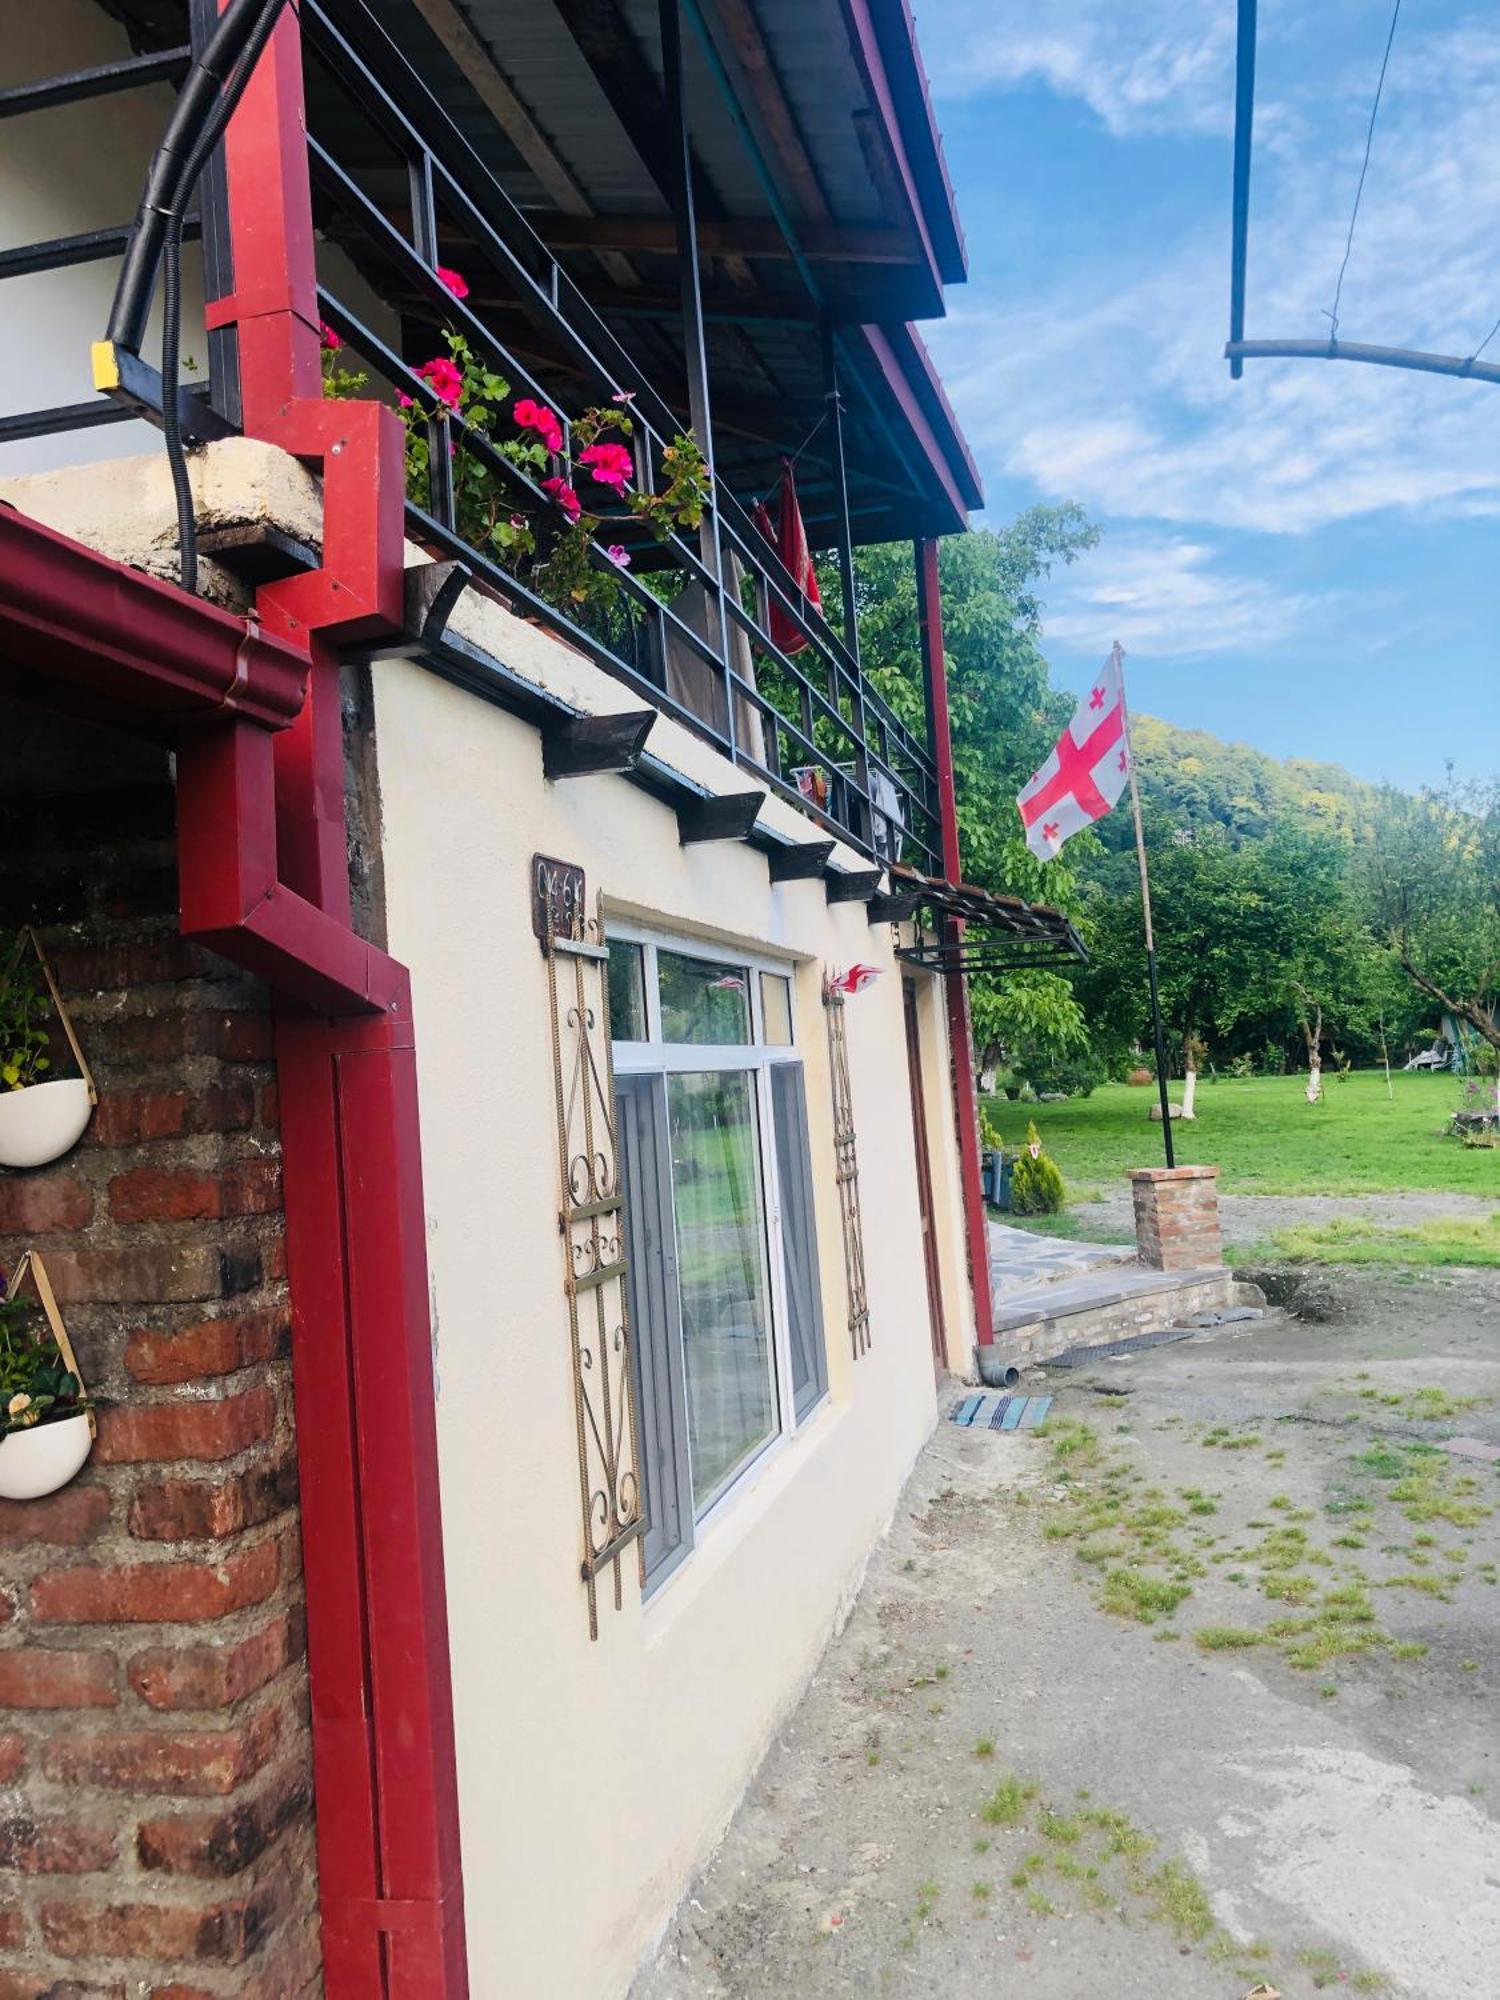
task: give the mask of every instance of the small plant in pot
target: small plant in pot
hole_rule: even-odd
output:
[[[34,931],[22,929],[0,967],[0,1166],[21,1169],[41,1166],[65,1154],[84,1133],[96,1101],[94,1083],[61,996]],[[49,1012],[59,1021],[79,1072],[77,1076],[52,1076]],[[25,962],[29,947],[34,962]]]
[[[87,1459],[93,1440],[92,1406],[64,1334],[60,1340],[40,1302],[17,1293],[15,1284],[0,1302],[0,1499],[26,1500],[54,1492],[71,1480]]]

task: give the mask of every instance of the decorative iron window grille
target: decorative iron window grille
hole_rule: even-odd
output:
[[[597,1577],[611,1567],[616,1610],[622,1606],[621,1560],[629,1543],[636,1542],[640,1582],[644,1587],[643,1508],[626,1280],[627,1272],[608,1011],[607,952],[601,915],[587,915],[583,870],[537,854],[532,863],[532,918],[547,966],[560,1184],[559,1226],[564,1248],[564,1283],[569,1315],[583,1550],[580,1571],[587,1593],[591,1638],[598,1638]]]
[[[845,996],[825,979],[823,993],[828,1033],[833,1104],[836,1176],[840,1205],[852,1351],[856,1361],[868,1352],[870,1345],[869,1313],[863,1245],[858,1162],[844,1014]]]

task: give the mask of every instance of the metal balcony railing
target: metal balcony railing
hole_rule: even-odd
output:
[[[703,532],[675,530],[662,542],[636,522],[608,519],[607,531],[633,558],[622,570],[597,541],[590,557],[615,577],[617,608],[601,616],[559,606],[491,549],[476,549],[461,536],[450,468],[455,445],[475,457],[533,521],[560,520],[534,479],[437,398],[417,370],[433,352],[431,328],[452,327],[484,365],[557,413],[563,430],[562,472],[572,476],[572,424],[585,408],[628,398],[637,488],[659,491],[664,453],[684,425],[528,222],[362,0],[304,0],[301,12],[309,91],[309,155],[321,251],[319,309],[361,368],[426,412],[429,435],[427,491],[408,502],[409,534],[437,554],[463,558],[519,613],[540,623],[872,858],[939,868],[936,769],[927,747],[871,686],[848,648],[805,598],[744,505],[716,480]],[[470,298],[457,299],[436,273],[441,262],[462,262]],[[525,333],[509,331],[480,299],[504,298]],[[802,642],[792,653],[772,639],[771,616]],[[561,378],[577,387],[565,402],[556,389]]]

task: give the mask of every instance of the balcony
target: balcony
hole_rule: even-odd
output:
[[[903,7],[878,5],[862,27],[827,0],[814,49],[797,27],[807,8],[716,0],[638,1],[303,0],[299,16],[318,313],[339,341],[334,367],[365,378],[356,393],[409,407],[407,538],[435,559],[460,562],[479,586],[586,657],[873,861],[942,874],[936,771],[921,717],[883,699],[861,658],[852,575],[856,544],[955,531],[981,496],[963,443],[908,319],[940,309],[942,280],[962,274],[962,256]],[[599,507],[583,588],[558,588],[555,558],[567,525],[543,477],[593,493],[577,455],[599,412],[629,412],[629,494],[662,495],[676,439],[691,433],[707,460],[703,517],[648,524],[622,504]],[[213,26],[210,0],[195,0],[175,24],[170,6],[139,7],[131,67],[0,95],[0,119],[25,115],[41,135],[49,109],[181,77],[186,46]],[[161,408],[160,374],[126,352],[116,395],[0,419],[0,444],[21,445]],[[238,339],[232,324],[185,342],[206,364],[176,397],[189,436],[232,435],[241,421]],[[827,616],[812,606],[755,518],[791,458],[811,546],[823,551]],[[189,234],[203,237],[203,294],[210,301],[233,294],[232,246],[246,228],[217,157],[201,182]],[[122,228],[77,232],[3,253],[0,277],[56,272],[120,255]],[[482,421],[442,400],[422,368],[454,338],[505,388]],[[543,465],[507,449],[521,398],[556,414],[558,447]],[[479,480],[491,515],[526,524],[522,550],[476,532],[470,489]],[[468,290],[459,298],[439,271],[459,271]]]

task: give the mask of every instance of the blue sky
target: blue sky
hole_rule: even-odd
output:
[[[1335,759],[1366,778],[1438,783],[1450,758],[1464,777],[1500,774],[1500,661],[1495,637],[1500,556],[1500,387],[1324,362],[1254,362],[1234,384],[1220,355],[1227,327],[1234,0],[1222,0],[925,0],[917,22],[969,246],[971,279],[926,334],[982,469],[994,519],[1037,501],[1079,500],[1105,531],[1100,547],[1051,584],[1044,645],[1060,685],[1077,688],[1118,636],[1135,707],[1273,752]],[[1500,20],[1493,8],[1404,0],[1341,310],[1344,338],[1470,354],[1500,315]],[[1390,12],[1387,0],[1263,0],[1247,332],[1252,338],[1324,336]]]

